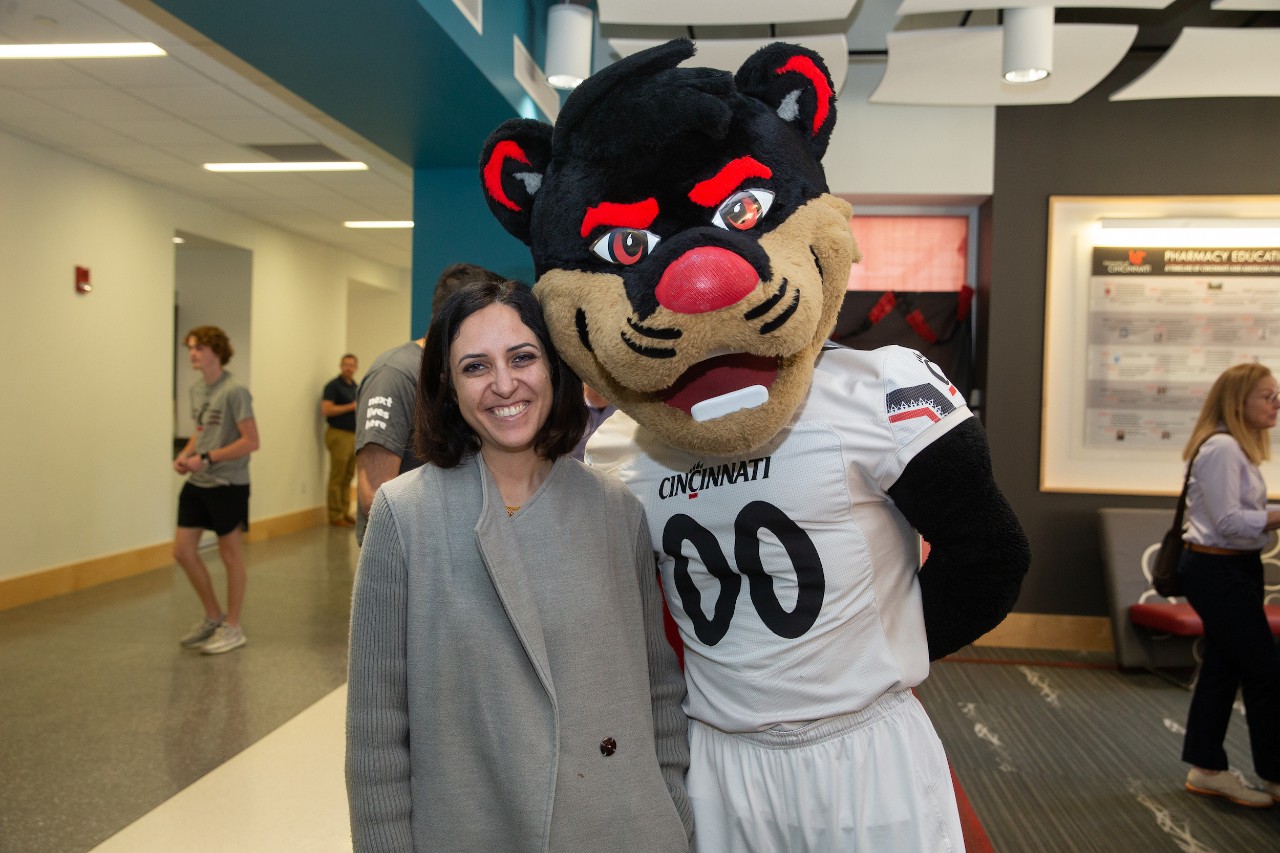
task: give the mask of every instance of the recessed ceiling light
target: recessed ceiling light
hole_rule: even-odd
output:
[[[344,221],[344,227],[360,229],[402,229],[413,228],[414,224],[411,220],[391,221]]]
[[[214,172],[314,172],[337,171],[360,171],[369,169],[366,163],[356,161],[322,161],[318,162],[262,162],[240,163],[205,163],[202,168]]]
[[[0,59],[42,59],[119,58],[166,56],[167,52],[153,43],[147,42],[123,43],[38,44],[10,44],[0,45]]]

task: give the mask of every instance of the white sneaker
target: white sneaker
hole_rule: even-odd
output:
[[[1275,802],[1280,802],[1280,783],[1276,782],[1264,781],[1264,789],[1272,798]]]
[[[222,623],[222,616],[215,620],[205,619],[193,626],[190,632],[180,639],[180,645],[187,648],[194,648],[200,646],[208,640]]]
[[[210,655],[228,652],[241,647],[247,643],[247,639],[241,627],[224,624],[218,626],[211,636],[200,648],[202,654]]]
[[[1211,774],[1194,767],[1189,770],[1185,786],[1188,791],[1207,796],[1222,797],[1238,805],[1254,808],[1270,807],[1273,801],[1272,794],[1250,787],[1233,772],[1223,771]]]

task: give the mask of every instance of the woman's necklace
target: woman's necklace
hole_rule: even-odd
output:
[[[520,506],[504,505],[509,517],[514,515],[520,508]]]

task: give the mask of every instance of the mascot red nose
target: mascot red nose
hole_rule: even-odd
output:
[[[775,43],[752,55],[736,73],[680,65],[695,53],[691,41],[677,40],[631,56],[593,75],[569,96],[555,126],[523,119],[505,122],[487,140],[480,163],[481,183],[492,213],[533,255],[538,295],[557,349],[580,376],[619,407],[588,444],[588,461],[615,472],[644,503],[667,599],[685,645],[691,760],[688,782],[699,850],[931,850],[964,847],[945,754],[912,690],[928,675],[929,663],[988,632],[1011,610],[1031,558],[1025,534],[993,479],[984,432],[956,389],[935,365],[908,348],[853,351],[828,342],[858,251],[849,228],[850,205],[829,192],[821,164],[835,121],[835,91],[821,57],[799,46]],[[920,535],[931,544],[929,559],[919,566]]]

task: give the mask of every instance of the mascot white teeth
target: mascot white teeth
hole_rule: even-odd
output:
[[[619,407],[588,444],[588,461],[615,471],[645,504],[666,596],[684,643],[692,760],[688,781],[699,851],[906,851],[964,848],[946,757],[930,722],[910,690],[928,675],[929,661],[953,652],[996,626],[1012,608],[1031,558],[1026,537],[993,479],[983,429],[938,367],[908,348],[851,351],[828,343],[858,251],[849,228],[850,207],[828,191],[821,163],[835,122],[835,91],[820,56],[781,42],[759,50],[736,74],[680,65],[695,53],[689,40],[677,40],[631,56],[593,75],[568,98],[555,127],[521,118],[500,125],[487,140],[479,166],[482,189],[497,220],[532,250],[538,295],[558,349],[579,375]],[[918,532],[932,547],[921,568]]]

